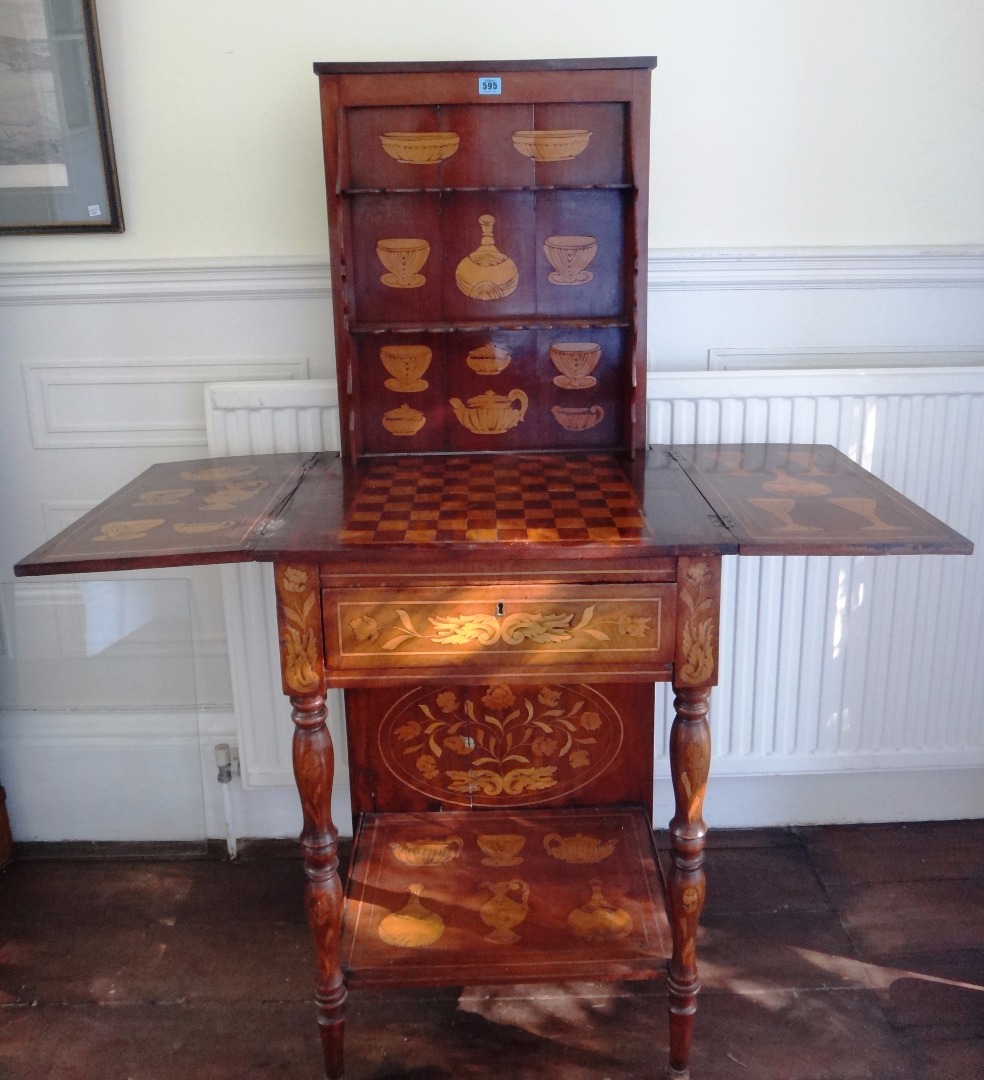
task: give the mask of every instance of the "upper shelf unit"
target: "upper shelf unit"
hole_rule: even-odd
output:
[[[512,64],[315,65],[321,80],[337,361],[348,454],[526,449],[639,448],[645,388],[644,265],[648,184],[648,104],[651,58],[632,59]]]

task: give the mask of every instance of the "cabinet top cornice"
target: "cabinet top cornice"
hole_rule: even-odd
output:
[[[510,71],[557,71],[580,70],[655,69],[657,61],[656,56],[639,56],[635,57],[614,57],[561,59],[430,61],[376,61],[314,62],[314,74],[325,75],[458,71],[467,72]]]

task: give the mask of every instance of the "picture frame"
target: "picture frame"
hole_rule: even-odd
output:
[[[95,0],[5,0],[0,7],[0,234],[123,232],[124,225],[103,72]]]

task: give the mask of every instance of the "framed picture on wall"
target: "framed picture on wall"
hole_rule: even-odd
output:
[[[102,67],[94,0],[2,0],[0,7],[0,233],[122,232],[123,222]]]

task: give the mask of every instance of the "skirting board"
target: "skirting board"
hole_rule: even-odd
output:
[[[16,841],[191,841],[226,837],[223,797],[214,762],[214,745],[235,740],[235,718],[230,710],[140,714],[137,735],[132,714],[5,713],[0,716],[0,767]],[[845,772],[756,775],[712,775],[704,814],[711,829],[861,822],[937,820],[984,817],[984,785],[980,768],[854,769]],[[302,826],[297,796],[292,787],[244,789],[236,777],[230,785],[233,831],[239,838],[297,837]],[[339,777],[333,792],[333,815],[342,835],[352,835],[348,784]],[[661,775],[655,783],[654,811],[657,828],[669,821],[673,811],[669,779]]]
[[[8,711],[0,713],[0,766],[14,838],[18,841],[192,841],[227,837],[224,797],[215,760],[215,745],[223,743],[235,744],[235,715],[229,709],[146,712],[56,712]],[[244,790],[238,776],[229,785],[233,833],[239,837],[297,837],[301,831],[301,814],[294,787]],[[350,836],[352,829],[347,781],[337,781],[333,792],[333,813],[341,831]]]
[[[703,812],[709,829],[774,827],[785,825],[831,825],[855,823],[904,822],[984,818],[984,782],[981,768],[858,770],[824,773],[713,776],[713,763]],[[654,819],[657,825],[673,816],[673,800],[669,781],[656,781]]]

